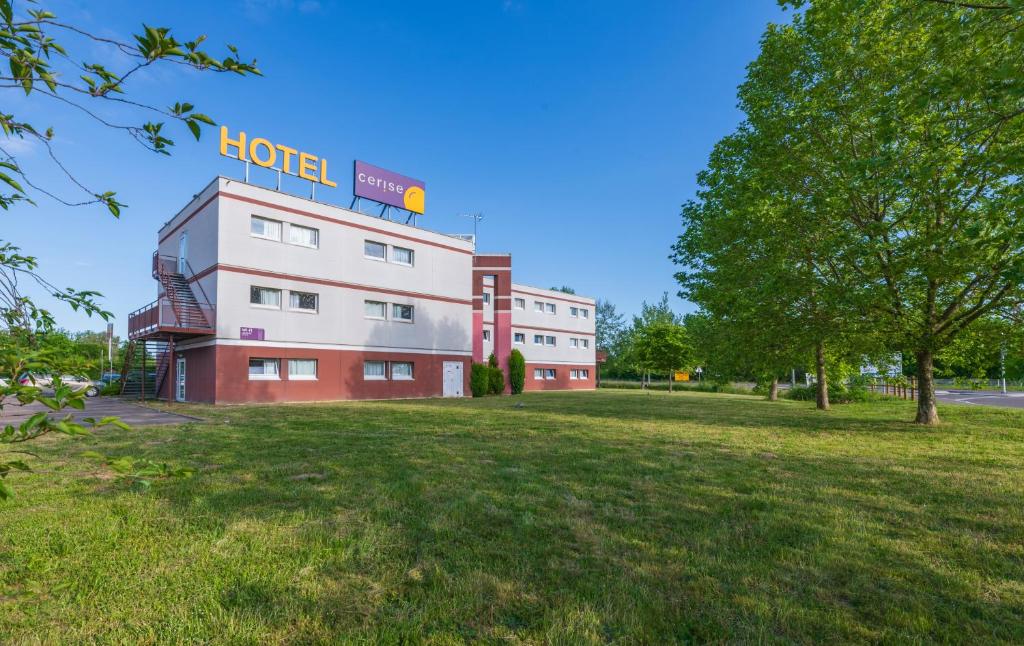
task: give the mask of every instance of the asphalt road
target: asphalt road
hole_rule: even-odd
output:
[[[116,416],[129,425],[137,427],[146,426],[179,424],[196,420],[191,417],[157,410],[139,405],[130,401],[114,397],[95,397],[86,399],[86,407],[84,411],[66,409],[60,412],[59,417],[71,412],[76,421],[81,421],[85,417],[93,417],[97,419],[108,416]],[[41,404],[35,403],[25,406],[18,405],[13,401],[7,401],[0,415],[0,428],[8,424],[19,424],[33,414],[46,409]]]
[[[940,401],[952,403],[988,406],[1024,408],[1024,392],[1008,392],[1005,396],[999,390],[948,390],[936,389],[936,398]]]

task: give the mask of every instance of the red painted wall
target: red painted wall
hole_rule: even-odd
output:
[[[549,390],[591,390],[596,388],[596,366],[590,365],[579,366],[560,364],[526,363],[526,375],[524,390],[530,391]],[[539,380],[534,378],[534,369],[556,369],[556,378],[552,380],[543,379]],[[570,373],[571,369],[585,369],[589,371],[588,379],[570,379]]]
[[[226,403],[302,401],[439,397],[443,394],[443,361],[460,361],[463,365],[463,393],[469,395],[470,358],[465,356],[335,350],[306,350],[289,348],[219,345],[182,352],[188,362],[186,388],[189,401]],[[414,380],[364,380],[363,375],[363,360],[408,361],[414,362]],[[279,359],[281,375],[279,380],[249,380],[248,363],[250,358]],[[288,380],[288,359],[318,359],[318,378],[314,380]]]

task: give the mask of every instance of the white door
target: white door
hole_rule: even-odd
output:
[[[176,370],[175,397],[176,401],[183,402],[186,400],[186,362],[185,358],[177,358],[176,363]]]
[[[187,232],[183,232],[179,239],[178,260],[177,264],[178,266],[177,273],[186,274],[185,270],[187,261]]]
[[[463,397],[463,362],[455,362],[445,361],[443,364],[443,397]]]

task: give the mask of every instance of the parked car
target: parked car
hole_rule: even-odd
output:
[[[97,396],[104,384],[101,382],[93,381],[81,376],[67,375],[60,376],[61,383],[72,388],[73,392],[78,392],[84,390],[86,397],[93,397]]]
[[[30,373],[26,372],[19,376],[18,380],[20,385],[25,386],[48,387],[52,385],[52,376],[44,373]]]
[[[122,377],[121,373],[113,372],[104,372],[98,380],[105,384],[109,384],[121,381]]]

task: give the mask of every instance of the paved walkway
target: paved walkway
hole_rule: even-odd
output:
[[[1005,396],[999,390],[948,390],[936,389],[936,398],[940,401],[952,403],[988,406],[1024,408],[1024,392],[1008,392]]]
[[[135,427],[180,424],[196,420],[197,418],[156,410],[114,397],[86,398],[86,408],[81,411],[66,409],[59,414],[72,413],[75,420],[80,421],[87,416],[98,419],[109,416],[119,417],[125,423]],[[0,427],[10,424],[17,424],[39,411],[48,410],[38,402],[27,406],[19,406],[6,401],[4,409],[0,416]]]

